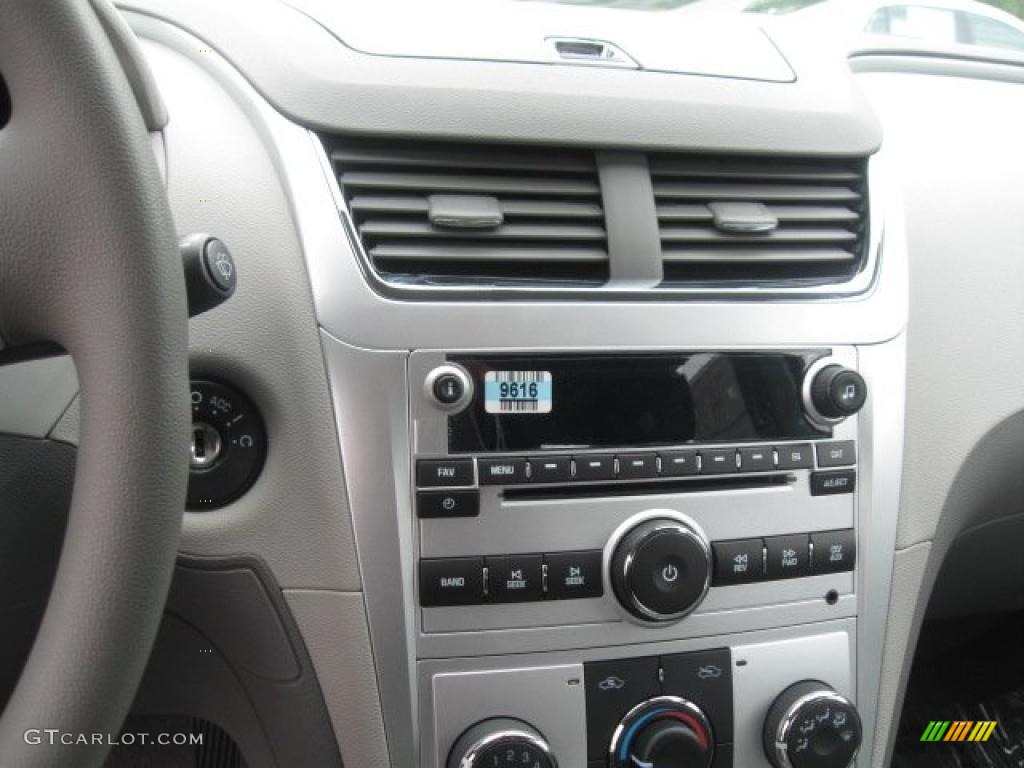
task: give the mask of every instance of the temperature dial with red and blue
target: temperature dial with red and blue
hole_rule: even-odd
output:
[[[610,768],[710,768],[714,755],[714,737],[710,721],[699,707],[685,699],[673,696],[661,696],[649,700],[635,707],[625,716],[614,732],[609,752]]]

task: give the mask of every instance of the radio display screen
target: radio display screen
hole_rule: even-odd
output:
[[[824,350],[802,353],[724,353],[516,356],[450,356],[450,360],[463,366],[474,380],[474,399],[466,409],[449,417],[448,439],[450,453],[656,446],[695,443],[806,439],[830,436],[830,432],[816,427],[805,418],[800,390],[804,371]]]

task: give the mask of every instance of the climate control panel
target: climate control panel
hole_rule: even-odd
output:
[[[459,671],[472,661],[422,661],[423,682],[432,693],[424,713],[426,733],[431,736],[422,768],[817,768],[847,768],[854,765],[862,735],[861,717],[852,699],[851,640],[855,623],[845,621],[826,634],[749,637],[735,645],[673,652],[668,645],[662,653],[613,658],[596,657],[572,664],[563,653],[564,663],[544,664],[537,658],[505,658],[517,666],[502,668],[499,661],[481,663],[478,669]]]

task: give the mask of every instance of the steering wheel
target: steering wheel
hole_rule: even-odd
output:
[[[0,72],[10,97],[10,119],[0,127],[0,361],[25,358],[57,344],[73,356],[80,384],[80,437],[71,507],[55,580],[39,630],[18,683],[0,718],[0,763],[6,768],[100,766],[130,707],[156,635],[172,573],[184,505],[188,462],[187,311],[182,267],[166,196],[143,122],[126,77],[91,4],[77,0],[5,0],[0,3]],[[41,731],[41,739],[25,738],[30,728]]]

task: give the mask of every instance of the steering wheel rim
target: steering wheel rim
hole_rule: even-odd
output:
[[[40,344],[58,344],[72,355],[79,376],[81,407],[80,442],[67,529],[53,588],[31,652],[0,720],[0,754],[4,767],[100,766],[109,748],[91,734],[117,734],[133,700],[158,628],[171,577],[184,506],[188,437],[187,312],[182,270],[167,200],[144,125],[127,81],[92,6],[73,0],[15,0],[0,3],[0,71],[11,97],[11,118],[0,134],[0,347],[31,349]],[[88,739],[70,746],[46,736],[45,729]],[[39,744],[25,736],[32,728],[43,732]]]

